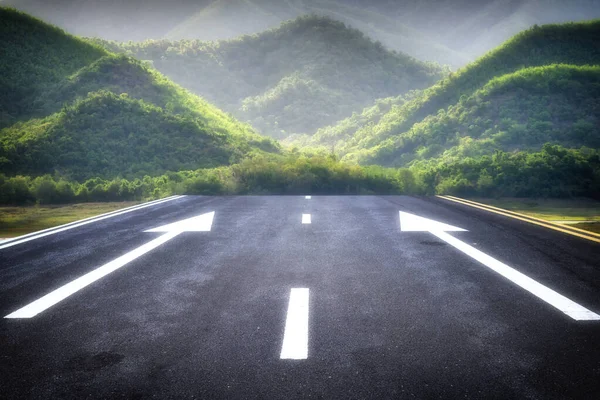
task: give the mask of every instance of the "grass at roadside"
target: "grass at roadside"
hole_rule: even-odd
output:
[[[44,206],[0,207],[0,238],[8,238],[17,236],[82,219],[138,204],[140,202],[112,202],[110,203],[87,203],[57,206]]]
[[[545,220],[563,224],[568,224],[574,227],[600,233],[600,202],[588,199],[527,199],[509,198],[493,199],[471,198],[474,201],[536,217]]]

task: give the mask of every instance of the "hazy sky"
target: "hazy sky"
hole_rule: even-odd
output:
[[[406,52],[421,59],[456,65],[461,65],[476,57],[522,30],[536,24],[600,18],[600,0],[285,0],[13,0],[0,0],[0,4],[12,5],[61,27],[72,33],[84,36],[94,36],[121,41],[169,38],[174,39],[186,38],[208,40],[226,39],[271,28],[286,20],[308,13],[323,14],[342,21],[360,30],[392,49]]]

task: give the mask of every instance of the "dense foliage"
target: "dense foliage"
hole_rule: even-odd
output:
[[[459,102],[445,110],[443,109],[415,124],[408,131],[384,141],[366,151],[360,151],[348,156],[365,162],[386,165],[406,165],[413,161],[441,157],[446,161],[491,154],[497,150],[509,151],[530,149],[539,150],[545,143],[554,143],[569,147],[585,146],[600,149],[600,66],[582,67],[567,65],[551,65],[542,67],[522,69],[515,73],[494,78],[482,88],[470,96],[463,97]]]
[[[0,133],[0,167],[2,172],[11,175],[21,174],[34,175],[57,172],[71,179],[127,177],[161,174],[169,170],[190,169],[232,164],[251,152],[279,152],[279,144],[256,134],[251,128],[176,85],[145,64],[124,55],[115,55],[16,11],[0,8],[0,44],[3,56],[0,62],[0,88],[2,92],[0,107],[2,122]]]
[[[600,49],[597,45],[597,39],[600,35],[600,20],[591,22],[535,27],[522,33],[468,66],[431,87],[415,95],[409,101],[391,99],[391,107],[365,109],[361,117],[354,116],[334,126],[322,129],[307,143],[330,147],[334,145],[337,153],[344,156],[344,160],[389,165],[403,165],[416,158],[428,158],[456,145],[460,138],[482,138],[508,131],[523,130],[529,133],[525,135],[510,133],[499,141],[500,147],[492,146],[487,150],[541,147],[545,140],[571,145],[596,145],[588,141],[598,136],[597,113],[597,97],[598,69],[577,69],[583,65],[600,65]],[[572,126],[576,129],[582,128],[591,132],[577,139],[577,134],[570,132]],[[433,149],[418,147],[436,144]],[[548,68],[527,69],[535,66]]]
[[[378,167],[365,167],[351,166],[341,163],[331,156],[315,156],[309,157],[297,154],[285,156],[270,156],[258,155],[231,166],[191,171],[171,172],[158,177],[146,176],[140,179],[119,179],[108,180],[93,178],[80,183],[49,175],[33,178],[25,176],[6,177],[0,174],[0,204],[24,204],[36,202],[43,204],[95,201],[137,200],[160,197],[172,194],[194,194],[215,195],[238,194],[300,194],[304,193],[323,194],[382,194],[415,193],[419,190],[413,175],[409,170],[385,169]]]
[[[425,90],[410,90],[418,80],[423,85],[441,70],[387,50],[340,23],[316,17],[301,18],[261,35],[216,43],[192,41],[103,44],[129,54],[115,54],[17,12],[0,8],[1,49],[11,56],[0,61],[0,88],[7,93],[0,103],[0,204],[57,203],[148,199],[174,194],[417,194],[451,193],[461,195],[497,196],[600,197],[600,51],[595,44],[600,22],[542,27],[525,32],[473,64]],[[296,126],[322,123],[332,112],[349,112],[358,97],[396,90],[403,95],[377,100],[373,106],[313,136],[297,135],[288,141],[301,147],[282,151],[275,141],[255,134],[252,128],[179,87],[151,67],[152,63],[131,58],[134,53],[171,67],[181,62],[181,76],[213,89],[247,115],[268,115],[258,122],[279,129],[280,121]],[[305,46],[292,42],[291,33],[307,42]],[[356,162],[401,167],[361,166]],[[360,77],[367,69],[372,75]]]
[[[371,103],[378,98],[401,94],[410,90],[429,86],[442,76],[442,69],[434,65],[420,62],[402,53],[392,52],[369,39],[360,31],[347,27],[342,23],[324,17],[306,16],[284,23],[280,27],[255,35],[221,42],[204,42],[197,40],[129,42],[125,43],[94,41],[113,51],[120,51],[144,60],[150,60],[157,69],[178,83],[211,101],[270,136],[280,138],[296,133],[312,133],[322,126],[332,123]]]
[[[430,160],[420,162],[409,169],[394,169],[375,166],[363,167],[340,163],[332,156],[307,156],[296,154],[285,156],[256,156],[231,166],[191,171],[172,172],[156,177],[145,176],[141,178],[108,180],[93,178],[80,183],[48,175],[34,178],[23,176],[7,177],[0,173],[0,204],[26,204],[30,203],[51,204],[77,202],[138,200],[163,197],[174,194],[224,195],[239,194],[445,194],[489,196],[532,197],[569,197],[580,196],[600,199],[600,151],[584,148],[577,150],[547,145],[539,152],[525,152],[507,153],[498,151],[491,156],[467,158],[451,163]]]
[[[509,153],[498,151],[492,155],[477,157],[467,157],[451,162],[440,160],[431,160],[418,162],[411,169],[419,172],[424,186],[429,193],[452,194],[467,196],[475,195],[485,197],[588,197],[600,200],[600,150],[587,148],[569,149],[556,145],[547,144],[538,152],[515,152]]]
[[[0,7],[0,128],[7,126],[21,118],[43,115],[35,99],[80,69],[93,62],[107,53],[99,47],[93,46],[66,34],[60,29],[45,24],[24,14]]]

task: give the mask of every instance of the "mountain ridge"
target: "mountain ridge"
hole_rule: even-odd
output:
[[[0,88],[4,94],[0,108],[3,127],[0,131],[0,165],[4,173],[38,175],[57,172],[67,177],[81,179],[97,176],[110,178],[123,175],[131,177],[146,174],[157,174],[172,170],[229,165],[254,152],[280,152],[280,146],[267,138],[257,135],[251,128],[173,83],[144,63],[123,55],[116,55],[90,43],[72,36],[57,28],[15,10],[0,8],[0,35],[5,38],[0,44],[4,53],[11,55],[0,62]],[[10,93],[12,86],[21,89]]]
[[[379,43],[374,42],[359,31],[329,18],[312,15],[301,17],[259,34],[219,42],[187,41],[149,41],[141,43],[122,43],[94,40],[112,51],[121,51],[141,59],[151,60],[156,68],[180,84],[190,89],[272,137],[281,138],[296,133],[310,132],[328,123],[332,123],[377,99],[430,85],[446,72],[437,65],[421,62],[403,53],[391,52]]]
[[[0,3],[15,6],[82,36],[96,36],[119,41],[155,39],[195,39],[212,40],[225,39],[259,32],[301,15],[315,13],[333,18],[354,26],[391,49],[405,52],[419,59],[460,67],[500,44],[515,34],[536,24],[560,23],[600,17],[600,0],[410,0],[406,1],[298,0],[180,0],[130,0],[126,2],[111,0],[96,2],[89,0],[60,0],[49,3],[43,0],[2,0]]]
[[[574,65],[600,65],[600,51],[595,44],[595,39],[600,33],[600,19],[587,22],[535,27],[519,34],[474,62],[413,97],[410,101],[388,100],[395,104],[388,110],[382,110],[375,119],[377,123],[363,125],[355,118],[354,122],[348,120],[342,121],[336,126],[326,127],[317,132],[313,139],[304,139],[303,143],[329,146],[334,145],[339,154],[374,152],[376,148],[383,148],[382,143],[410,131],[412,126],[458,102],[463,97],[469,97],[488,82],[497,77],[516,72],[524,68],[564,63]],[[352,156],[352,160],[368,163],[378,159],[375,154],[365,158],[359,155]],[[371,108],[370,113],[375,113]]]

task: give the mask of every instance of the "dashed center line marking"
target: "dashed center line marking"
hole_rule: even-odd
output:
[[[302,224],[311,224],[311,214],[302,214]]]
[[[313,198],[309,195],[304,197],[306,198],[304,199],[309,199]]]
[[[292,288],[290,294],[287,316],[282,347],[280,355],[280,359],[293,359],[297,360],[306,359],[308,355],[308,330],[309,308],[309,288]]]

